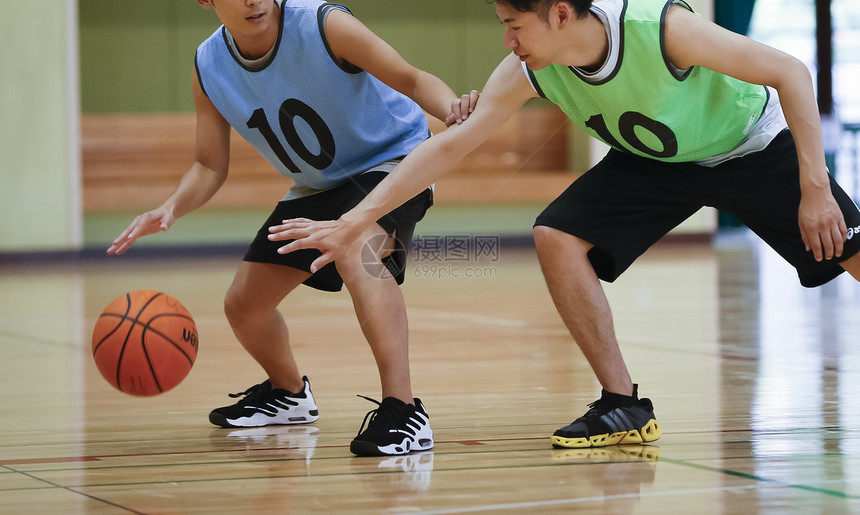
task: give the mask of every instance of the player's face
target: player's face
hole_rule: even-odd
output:
[[[279,30],[279,12],[276,10],[274,0],[197,0],[203,7],[213,8],[221,21],[233,37],[242,55],[250,59],[262,57],[272,46],[276,40]]]
[[[234,36],[238,33],[245,33],[250,34],[264,31],[271,23],[277,23],[275,17],[274,0],[206,0],[214,8],[220,20]]]
[[[551,27],[534,12],[521,12],[503,3],[495,3],[497,16],[504,26],[504,46],[511,49],[515,54],[533,70],[539,70],[551,64]]]

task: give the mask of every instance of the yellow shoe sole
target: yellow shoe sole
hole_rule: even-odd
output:
[[[625,432],[609,433],[588,437],[566,438],[554,435],[551,438],[552,445],[556,447],[569,448],[578,448],[601,447],[615,445],[638,444],[646,443],[655,441],[660,438],[662,432],[660,427],[655,419],[651,419],[641,430],[633,430]]]

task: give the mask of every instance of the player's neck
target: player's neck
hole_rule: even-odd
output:
[[[609,49],[609,41],[605,27],[599,18],[592,12],[587,17],[577,20],[567,27],[564,39],[565,44],[560,56],[559,64],[586,69],[598,69],[606,61]]]
[[[245,58],[249,60],[256,60],[266,55],[270,51],[277,41],[280,28],[280,9],[276,1],[275,4],[275,10],[270,22],[259,32],[249,33],[235,32],[228,29],[240,54]]]

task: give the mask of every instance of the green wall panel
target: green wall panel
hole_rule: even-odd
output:
[[[196,46],[220,25],[214,12],[201,9],[194,0],[147,0],[141,3],[112,0],[79,0],[82,112],[87,113],[193,111],[189,82],[193,68],[193,57]],[[481,88],[497,64],[507,53],[502,44],[502,29],[495,16],[493,5],[485,0],[343,0],[356,16],[399,51],[409,62],[441,77],[458,93]]]
[[[188,83],[193,64],[193,53],[197,43],[210,34],[218,25],[217,17],[189,0],[147,0],[143,2],[119,2],[115,0],[79,0],[80,30],[81,92],[83,112],[139,112],[191,110],[190,96]]]

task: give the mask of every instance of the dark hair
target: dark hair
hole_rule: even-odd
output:
[[[573,6],[575,12],[577,17],[581,18],[587,15],[592,4],[593,0],[493,0],[498,4],[502,4],[507,5],[520,12],[535,12],[541,20],[547,21],[549,12],[552,6],[560,2],[565,2]]]

